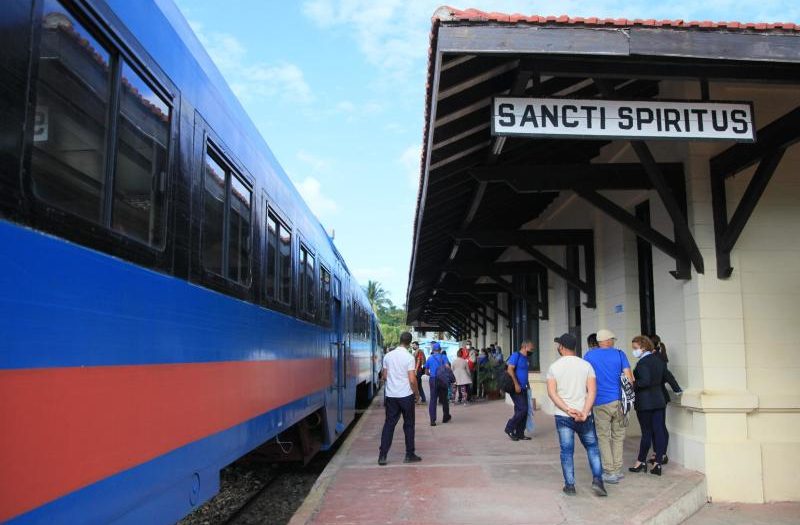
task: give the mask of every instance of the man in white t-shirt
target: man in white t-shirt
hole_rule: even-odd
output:
[[[385,409],[386,417],[382,432],[378,463],[386,466],[388,452],[391,446],[395,428],[402,413],[406,450],[404,462],[409,463],[421,461],[420,457],[415,454],[415,405],[419,397],[417,382],[415,360],[408,350],[412,340],[410,332],[401,332],[400,337],[400,345],[384,356],[382,373],[385,384]]]
[[[597,437],[592,412],[592,408],[596,395],[596,378],[594,370],[589,363],[576,356],[575,350],[577,343],[575,336],[567,333],[554,340],[557,344],[556,350],[562,356],[550,366],[547,375],[547,392],[555,407],[555,422],[561,450],[560,456],[565,485],[562,491],[568,495],[576,495],[573,458],[574,452],[574,437],[577,433],[580,440],[586,450],[593,478],[592,489],[597,496],[607,496],[602,477],[602,467]]]

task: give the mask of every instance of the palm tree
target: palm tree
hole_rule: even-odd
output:
[[[366,287],[364,287],[364,291],[367,296],[373,310],[376,315],[378,315],[380,311],[384,310],[390,303],[385,289],[383,289],[380,283],[376,281],[369,280]]]

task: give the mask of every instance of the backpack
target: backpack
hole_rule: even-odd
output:
[[[447,366],[444,361],[440,357],[439,361],[439,365],[436,371],[436,379],[440,384],[445,386],[451,383],[455,383],[456,380],[452,369]]]
[[[632,384],[622,369],[623,369],[622,358],[622,353],[620,350],[620,362],[621,370],[620,377],[621,399],[621,408],[623,415],[627,415],[634,406],[636,395]]]

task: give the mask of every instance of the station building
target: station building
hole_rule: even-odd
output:
[[[638,334],[659,334],[668,347],[669,367],[685,391],[668,406],[669,458],[705,474],[709,500],[759,502],[800,501],[800,366],[795,349],[800,317],[800,177],[800,25],[698,22],[522,16],[442,7],[434,14],[430,45],[423,152],[407,302],[409,323],[427,331],[443,330],[483,347],[497,341],[507,353],[526,338],[535,340],[537,351],[530,355],[535,396],[546,413],[553,413],[545,392],[546,369],[558,356],[551,341],[565,331],[577,336],[584,352],[586,336],[602,327],[612,330],[633,364],[629,341]],[[639,433],[632,420],[628,433]]]

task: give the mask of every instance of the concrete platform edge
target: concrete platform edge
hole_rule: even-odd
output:
[[[676,525],[682,523],[701,509],[708,503],[707,491],[705,477],[700,482],[667,505],[655,509],[651,508],[644,511],[633,518],[630,523],[646,525]]]
[[[288,525],[306,525],[318,511],[323,498],[330,484],[340,469],[354,441],[357,437],[369,414],[379,402],[383,395],[381,388],[375,395],[367,408],[346,439],[315,482],[304,501],[291,518]]]

